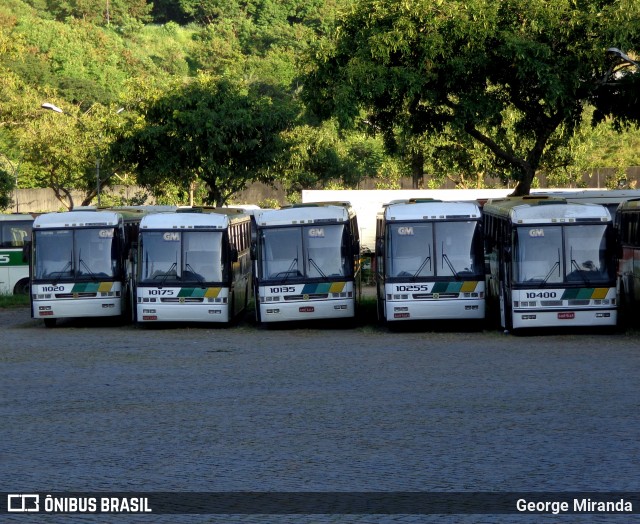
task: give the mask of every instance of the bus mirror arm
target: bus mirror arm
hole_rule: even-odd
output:
[[[384,244],[382,239],[378,239],[375,246],[375,252],[376,256],[382,256],[383,254],[384,248]]]
[[[28,241],[25,241],[22,251],[22,261],[26,263],[29,263],[31,258],[31,253],[32,243],[29,239]]]

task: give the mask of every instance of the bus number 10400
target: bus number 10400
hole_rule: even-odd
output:
[[[527,292],[526,294],[526,298],[528,299],[537,298],[556,298],[558,293],[554,292]]]

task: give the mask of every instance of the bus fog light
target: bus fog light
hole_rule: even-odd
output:
[[[114,308],[115,306],[115,304],[109,303],[105,304],[102,304],[102,308],[105,309]]]
[[[278,309],[268,309],[266,310],[267,314],[276,314],[280,312],[280,310]]]
[[[156,312],[156,310],[154,309],[143,309],[143,314],[155,314]]]
[[[608,318],[610,317],[610,313],[596,313],[596,318]]]
[[[394,311],[407,311],[410,309],[407,307],[394,307]]]
[[[534,320],[536,319],[536,315],[522,315],[522,320]]]
[[[52,309],[51,306],[39,306],[39,310],[42,311],[50,311]]]
[[[334,308],[334,310],[346,310],[347,308],[347,306],[345,305],[335,305]]]
[[[221,314],[222,312],[221,310],[217,309],[211,309],[213,310],[208,310],[208,313],[211,314]]]

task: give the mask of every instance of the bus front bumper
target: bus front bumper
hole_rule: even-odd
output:
[[[331,300],[325,300],[285,303],[286,302],[260,303],[261,322],[274,322],[297,321],[325,319],[345,319],[354,317],[354,299],[348,299],[342,300],[336,299]]]
[[[151,322],[190,322],[225,323],[229,322],[229,308],[227,304],[162,304],[137,304],[137,321],[146,323]]]
[[[550,311],[520,310],[513,311],[513,329],[521,329],[541,327],[560,327],[591,326],[595,327],[604,326],[615,326],[617,322],[617,309],[606,309]]]
[[[448,319],[465,320],[473,320],[484,319],[485,315],[485,299],[454,299],[450,300],[443,299],[439,300],[386,300],[386,319],[390,322],[418,320],[443,320]]]
[[[122,301],[120,297],[100,297],[98,298],[84,298],[70,299],[48,300],[33,300],[32,311],[32,318],[37,319],[100,317],[120,316],[122,313]]]

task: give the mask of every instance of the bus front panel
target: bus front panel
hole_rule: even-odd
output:
[[[276,322],[338,318],[353,318],[355,314],[355,295],[354,282],[325,282],[303,283],[298,284],[288,283],[259,286],[258,291],[260,314],[261,322]]]
[[[192,286],[176,287],[172,286],[154,287],[145,286],[137,288],[137,320],[144,323],[149,322],[221,322],[226,323],[230,321],[231,317],[229,305],[229,287],[212,286],[208,287]]]
[[[485,282],[478,280],[450,281],[407,283],[387,283],[384,288],[385,296],[385,317],[387,321],[398,321],[440,319],[460,319],[480,320],[485,318]]]

